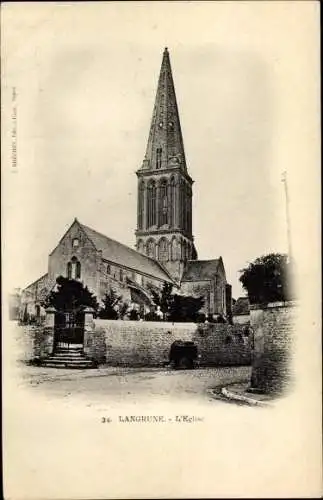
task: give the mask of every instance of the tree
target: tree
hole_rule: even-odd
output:
[[[105,293],[105,295],[103,299],[103,307],[100,309],[99,314],[99,318],[102,319],[118,319],[118,313],[115,308],[115,307],[121,300],[121,296],[118,296],[115,291],[111,288]]]
[[[288,280],[289,268],[286,254],[272,253],[258,258],[244,269],[240,270],[241,275],[239,279],[244,289],[248,292],[248,296],[251,304],[259,303],[264,304],[277,301],[285,301],[290,299],[290,293]]]
[[[122,302],[124,303],[119,304],[119,318],[123,320],[127,313],[129,308],[129,304],[126,302]]]
[[[163,286],[161,290],[162,291],[157,291],[154,287],[150,287],[150,292],[152,296],[153,300],[155,306],[159,306],[161,311],[165,317],[169,311],[171,305],[173,301],[172,291],[174,286],[170,283],[164,282]]]
[[[199,318],[199,310],[203,307],[204,303],[204,297],[183,296],[175,294],[173,295],[169,310],[169,320],[173,322],[185,322],[189,321],[196,322]]]
[[[57,286],[55,291],[51,291],[49,295],[45,299],[42,304],[45,308],[49,307],[53,307],[58,311],[64,312],[69,311],[81,311],[87,307],[90,307],[97,311],[99,305],[95,296],[90,292],[88,288],[78,281],[60,276],[56,279]]]

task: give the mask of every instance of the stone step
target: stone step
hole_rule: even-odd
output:
[[[68,362],[72,363],[76,363],[86,361],[91,361],[86,358],[82,357],[77,358],[71,357],[65,357],[51,356],[47,358],[45,359],[47,359],[64,363]]]
[[[91,361],[90,363],[86,362],[80,362],[77,364],[72,364],[68,362],[63,363],[65,364],[60,364],[53,360],[52,361],[48,360],[44,361],[43,360],[42,366],[50,368],[54,368],[79,369],[90,369],[95,368],[95,366]]]
[[[87,359],[73,360],[64,360],[53,358],[47,358],[47,359],[43,361],[42,365],[45,366],[49,367],[66,368],[92,368],[95,366],[93,362],[93,361]]]
[[[53,355],[55,356],[50,356],[47,358],[45,359],[56,360],[54,361],[64,362],[69,361],[73,363],[83,362],[84,361],[89,362],[87,361],[91,362],[91,360],[90,360],[84,356],[80,357],[82,356],[76,358],[72,356],[70,357],[65,356],[61,357],[62,356]]]
[[[83,352],[64,351],[63,352],[59,351],[57,351],[51,356],[62,357],[72,357],[78,359],[76,358],[84,357],[84,356]]]
[[[83,346],[74,346],[72,343],[71,345],[67,346],[69,345],[64,346],[58,345],[57,344],[56,349],[61,350],[71,350],[76,351],[83,350]]]
[[[43,359],[42,365],[47,367],[66,368],[94,368],[95,364],[92,360],[87,358],[84,354],[81,348],[69,350],[69,349],[60,348],[53,354],[49,356],[44,360]]]

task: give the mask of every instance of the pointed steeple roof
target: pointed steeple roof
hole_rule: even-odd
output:
[[[164,51],[163,56],[153,113],[145,158],[141,169],[149,169],[153,170],[174,167],[179,167],[186,172],[186,163],[180,122],[172,73],[169,54],[167,46]]]

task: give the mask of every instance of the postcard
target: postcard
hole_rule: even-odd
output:
[[[3,418],[4,494],[12,500],[151,498],[251,498],[316,497],[322,493],[321,386],[320,129],[319,3],[313,1],[194,2],[15,2],[2,4],[2,160]]]

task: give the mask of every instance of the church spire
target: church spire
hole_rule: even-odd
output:
[[[137,226],[136,233],[136,246],[138,251],[158,260],[165,267],[175,280],[179,280],[182,274],[186,262],[197,258],[192,231],[192,187],[193,181],[187,172],[180,122],[168,49],[165,48],[163,56],[146,153],[142,166],[136,173],[138,180]]]
[[[186,172],[186,163],[182,135],[179,116],[168,48],[166,47],[164,50],[154,107],[147,147],[142,169],[156,170],[175,167],[179,167]]]

